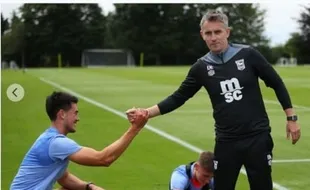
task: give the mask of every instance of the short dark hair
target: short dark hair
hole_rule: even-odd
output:
[[[72,103],[78,103],[78,98],[68,93],[54,91],[51,95],[47,96],[46,101],[46,111],[51,121],[55,121],[59,110],[62,109],[66,111],[70,109]]]
[[[213,173],[214,171],[214,155],[213,153],[208,151],[205,151],[200,153],[198,162],[202,168],[206,169],[208,171]]]

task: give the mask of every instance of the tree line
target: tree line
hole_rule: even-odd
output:
[[[199,24],[202,16],[209,9],[219,9],[229,16],[229,24],[232,28],[230,42],[252,45],[262,52],[271,63],[275,63],[279,57],[296,57],[299,63],[310,63],[310,7],[305,7],[298,20],[300,31],[296,31],[285,44],[275,47],[270,47],[270,40],[263,34],[265,29],[264,20],[266,11],[262,9],[256,4],[115,4],[115,11],[104,14],[101,7],[97,4],[23,4],[19,9],[19,17],[15,12],[10,20],[1,14],[1,29],[2,60],[15,60],[19,65],[24,64],[28,67],[52,67],[57,65],[57,55],[61,52],[63,65],[72,66],[81,66],[81,53],[86,49],[103,49],[107,48],[128,49],[132,51],[138,65],[140,53],[144,53],[145,65],[182,65],[193,64],[197,59],[205,54],[208,50],[199,33]]]

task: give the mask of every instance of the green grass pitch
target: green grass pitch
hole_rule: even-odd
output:
[[[82,145],[92,147],[99,150],[111,143],[123,134],[129,125],[128,121],[123,117],[126,110],[134,106],[139,107],[146,107],[154,105],[173,92],[180,85],[190,67],[176,67],[118,68],[107,67],[98,69],[30,69],[25,73],[18,71],[1,71],[1,94],[1,146],[1,189],[8,189],[23,157],[38,135],[48,127],[50,123],[45,112],[45,98],[53,91],[65,88],[80,95],[79,110],[80,121],[77,126],[77,133],[68,135]],[[211,105],[206,91],[202,88],[195,96],[179,109],[169,114],[149,120],[148,125],[154,128],[145,128],[136,138],[121,158],[108,168],[90,167],[81,166],[73,163],[69,164],[69,170],[83,180],[92,181],[108,190],[167,190],[171,172],[178,165],[197,159],[198,153],[187,147],[166,138],[149,129],[160,130],[189,144],[196,148],[204,150],[213,150],[214,142],[214,130]],[[302,129],[302,137],[296,145],[292,145],[290,141],[286,139],[285,124],[285,116],[272,89],[267,88],[261,83],[264,98],[271,122],[274,145],[273,179],[277,189],[305,190],[310,188],[310,154],[309,150],[310,142],[310,67],[298,67],[282,68],[276,67],[277,70],[282,77],[289,91],[299,117],[299,123]],[[25,96],[21,102],[11,102],[6,95],[6,90],[11,83],[21,84],[25,90]],[[249,189],[246,175],[240,173],[236,189],[241,190]]]

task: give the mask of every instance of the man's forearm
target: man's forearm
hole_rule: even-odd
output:
[[[147,108],[147,110],[149,114],[149,118],[152,118],[157,116],[161,114],[160,111],[159,107],[157,106],[159,105],[154,105],[154,106]]]
[[[105,161],[107,166],[108,166],[111,164],[120,157],[120,156],[127,148],[134,138],[139,132],[141,130],[135,129],[131,127],[131,128],[128,129],[127,132],[116,141],[102,150],[100,153],[102,158],[104,158]]]
[[[283,82],[279,82],[277,86],[275,87],[274,88],[277,98],[279,101],[283,109],[283,110],[287,110],[292,108],[292,105],[290,97],[288,91]]]
[[[84,181],[80,179],[72,174],[68,172],[66,172],[62,178],[58,180],[58,183],[63,187],[66,189],[71,190],[85,190],[87,182]]]
[[[290,116],[296,115],[295,114],[295,112],[293,108],[288,108],[284,110],[287,117]]]
[[[160,114],[163,115],[171,112],[182,106],[187,100],[191,98],[199,91],[202,86],[202,84],[199,76],[202,75],[201,68],[202,64],[201,64],[197,62],[191,68],[188,73],[188,74],[185,79],[176,91],[172,94],[166,98],[164,99],[156,105],[150,108],[147,108],[151,110],[150,116],[153,117],[160,115]]]

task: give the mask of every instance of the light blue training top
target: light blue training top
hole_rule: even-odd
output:
[[[80,150],[82,147],[75,142],[64,135],[60,134],[56,128],[51,127],[41,134],[32,146],[25,156],[15,177],[11,185],[10,190],[51,190],[58,179],[63,175],[66,170],[68,166],[69,162],[68,156]]]
[[[190,180],[188,176],[186,173],[186,165],[181,165],[175,169],[172,174],[170,184],[170,189],[174,189],[187,190],[185,189],[194,190],[201,190],[201,187],[198,187],[194,185],[191,179]],[[209,186],[211,190],[215,189],[214,188],[213,181],[213,177],[210,181]],[[194,164],[192,164],[191,167],[191,176],[193,176],[194,166]]]

